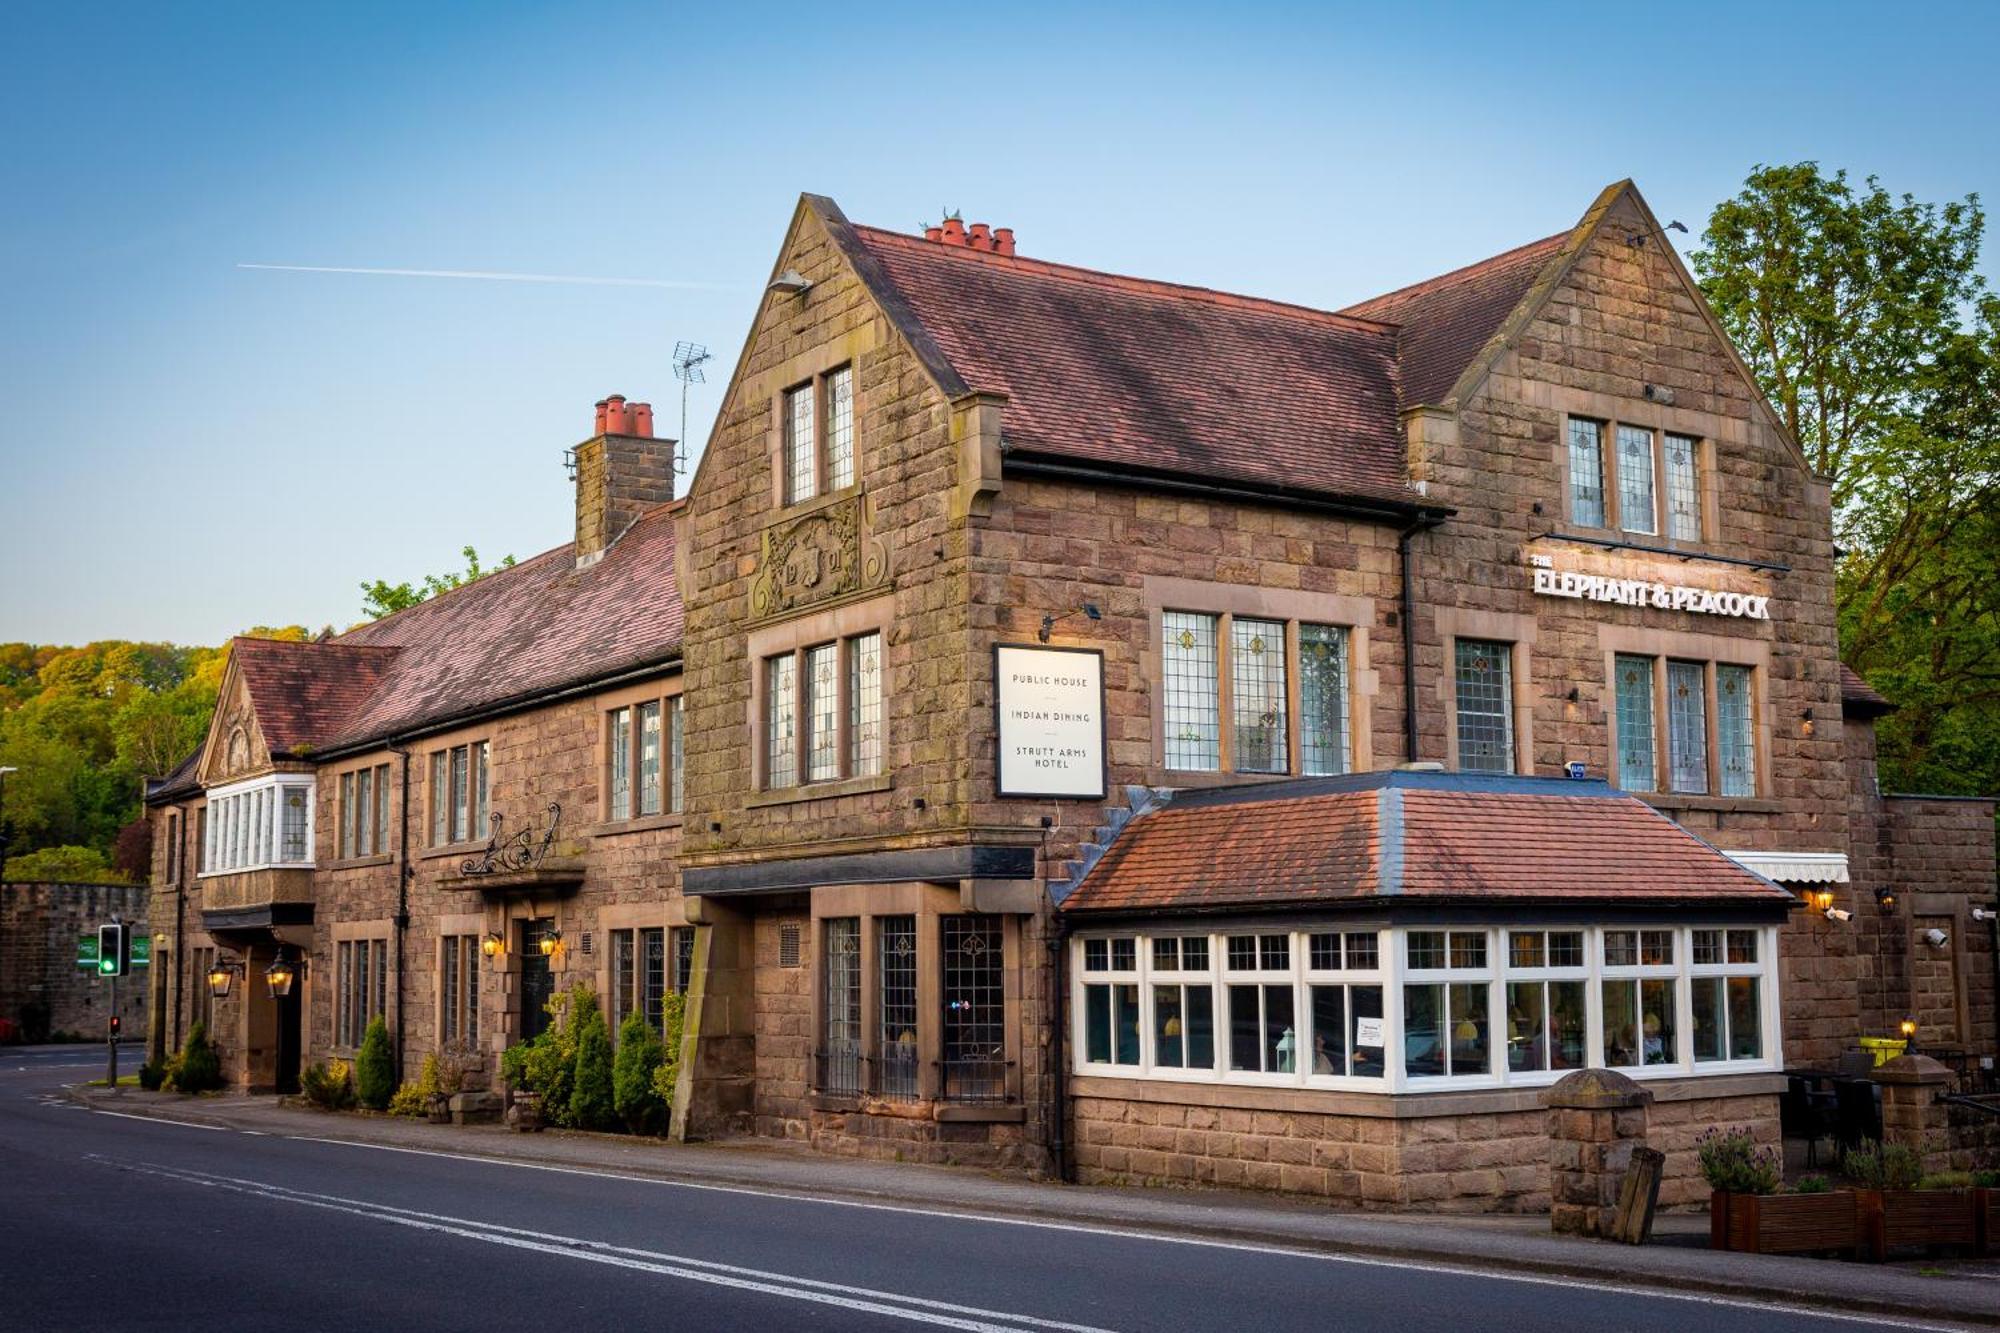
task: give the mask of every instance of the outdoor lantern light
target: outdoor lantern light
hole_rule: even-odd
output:
[[[540,952],[545,956],[552,956],[561,948],[562,938],[560,930],[551,928],[539,941]]]
[[[296,978],[296,966],[286,958],[284,950],[281,948],[273,962],[265,973],[270,995],[274,999],[282,999],[291,995]]]
[[[503,941],[497,933],[487,932],[480,943],[481,951],[488,959],[497,957],[503,950]]]
[[[1801,722],[1801,733],[1808,738],[1814,734],[1814,711],[1810,707],[1803,711]]]
[[[238,965],[230,961],[218,958],[207,972],[206,978],[212,996],[219,999],[227,998],[231,990],[234,974],[238,969]]]
[[[1898,899],[1893,889],[1886,887],[1876,889],[1876,899],[1879,906],[1885,910],[1894,910]]]
[[[1904,1017],[1899,1024],[1901,1034],[1906,1041],[1914,1040],[1917,1030],[1917,1021],[1912,1017]]]
[[[1805,899],[1807,903],[1813,910],[1824,913],[1832,908],[1834,894],[1830,889],[1806,890]]]

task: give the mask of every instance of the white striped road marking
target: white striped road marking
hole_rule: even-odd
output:
[[[1025,1329],[1044,1329],[1064,1333],[1112,1333],[1101,1328],[958,1304],[622,1246],[584,1238],[530,1230],[331,1195],[301,1191],[254,1180],[153,1164],[121,1163],[92,1154],[87,1158],[124,1169],[271,1200],[321,1208],[394,1224],[558,1256],[883,1315],[978,1333],[1021,1333]]]

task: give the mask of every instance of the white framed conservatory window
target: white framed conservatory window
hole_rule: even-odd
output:
[[[205,875],[237,873],[274,866],[309,866],[313,864],[314,782],[310,776],[283,773],[209,791],[200,874]]]
[[[1071,941],[1074,1062],[1076,1073],[1163,1080],[1395,1092],[1548,1085],[1575,1068],[1610,1066],[1643,1077],[1742,1072],[1776,1067],[1778,1008],[1774,927],[1646,925],[1356,926],[1331,924],[1287,931],[1249,929],[1200,935],[1170,928],[1083,935]]]

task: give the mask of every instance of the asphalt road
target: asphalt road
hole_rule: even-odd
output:
[[[1468,1330],[1473,1329],[1792,1330],[1916,1327],[1699,1297],[1120,1232],[501,1163],[456,1156],[207,1129],[85,1110],[60,1098],[60,1084],[98,1075],[82,1050],[29,1055],[0,1051],[0,1323],[12,1328],[203,1327],[518,1329],[657,1327],[710,1330],[868,1329],[1093,1330]]]

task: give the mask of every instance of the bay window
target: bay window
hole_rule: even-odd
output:
[[[1160,619],[1164,766],[1177,771],[1325,775],[1348,772],[1352,753],[1348,628],[1302,620],[1166,609]]]
[[[313,823],[314,779],[307,775],[281,774],[212,790],[204,807],[199,836],[200,874],[234,873],[273,866],[310,866],[313,861]]]
[[[1769,1067],[1776,1049],[1773,926],[1347,927],[1207,933],[1166,930],[1083,935],[1072,941],[1073,1051],[1078,1074],[1181,1081],[1408,1091],[1553,1083],[1571,1069],[1612,1066],[1641,1077]]]

